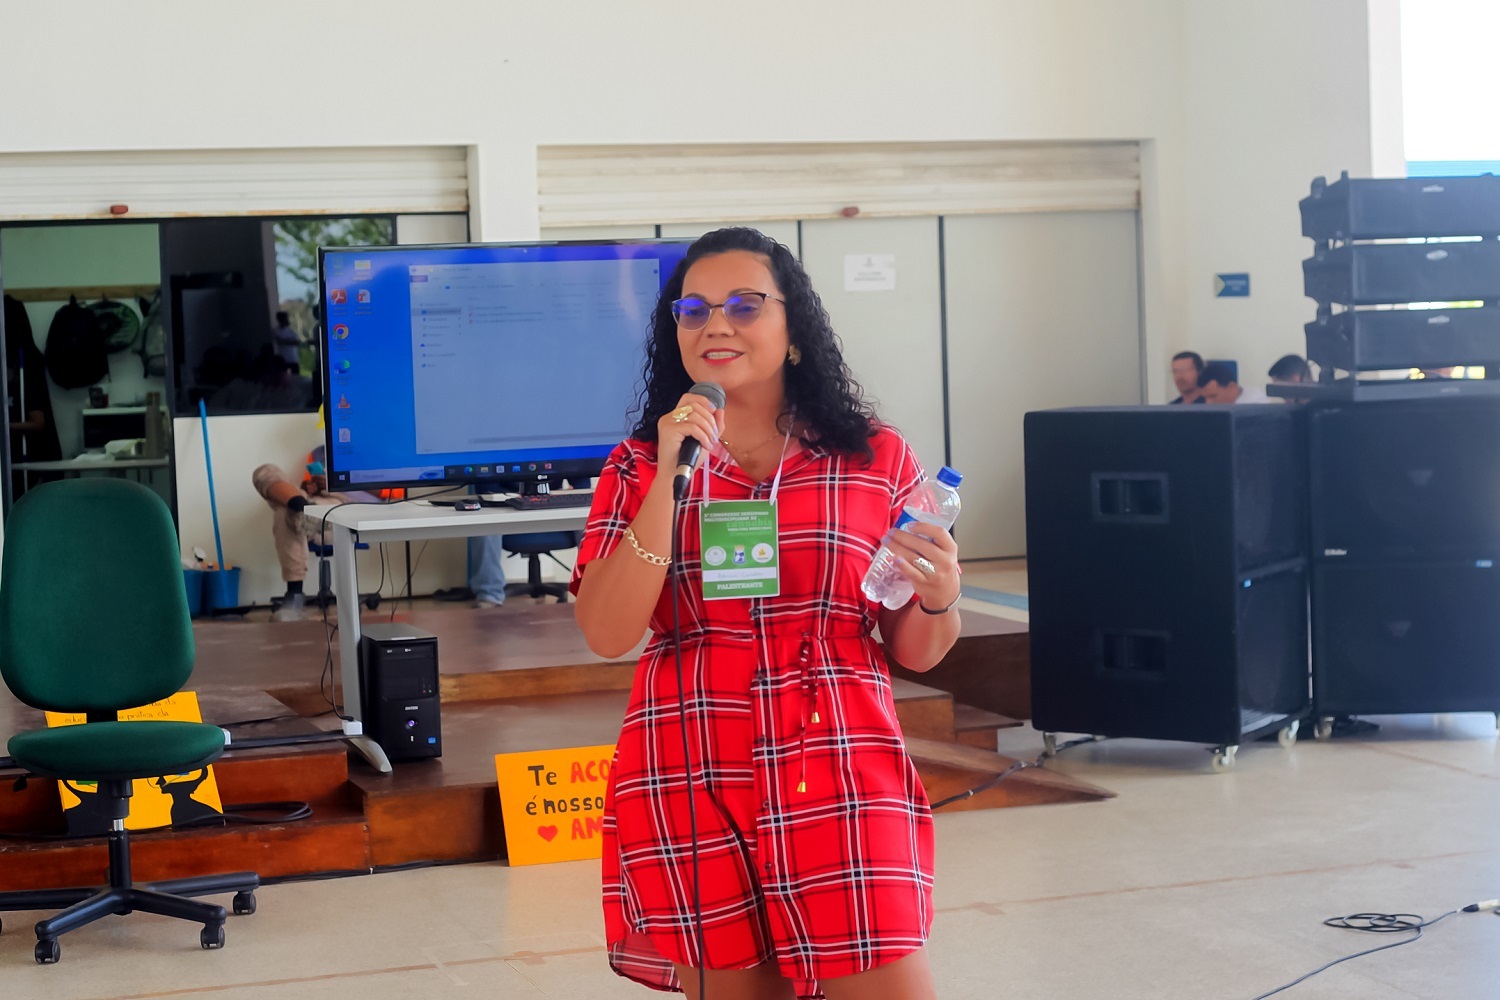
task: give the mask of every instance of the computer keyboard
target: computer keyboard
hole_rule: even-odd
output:
[[[594,490],[571,490],[531,496],[518,496],[509,498],[504,501],[506,505],[522,510],[587,507],[591,506],[594,496]]]

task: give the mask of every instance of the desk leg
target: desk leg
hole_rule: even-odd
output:
[[[358,654],[360,634],[360,607],[356,574],[356,538],[351,529],[331,523],[328,527],[333,548],[333,590],[335,595],[339,635],[340,672],[344,713],[349,719],[343,723],[344,733],[353,747],[380,773],[390,773],[391,765],[379,745],[363,733],[363,697],[358,668]]]

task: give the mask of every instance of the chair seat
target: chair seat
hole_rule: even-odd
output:
[[[503,536],[502,549],[517,555],[544,554],[554,551],[572,548],[579,543],[580,533],[569,531],[550,531]]]
[[[92,723],[24,732],[10,738],[8,752],[22,768],[41,776],[77,780],[99,780],[147,778],[180,773],[201,767],[219,758],[225,742],[222,729],[204,723],[161,721]]]

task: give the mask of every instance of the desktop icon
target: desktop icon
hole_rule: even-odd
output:
[[[345,427],[338,429],[338,439],[339,443],[350,443],[351,439],[351,432],[350,428]]]
[[[336,289],[330,289],[329,293],[330,303],[334,305],[339,305],[346,304],[347,300],[347,291],[343,289],[334,288]]]
[[[347,325],[343,324],[335,324],[332,329],[332,335],[335,340],[343,340],[347,338],[349,334],[349,329]]]
[[[351,407],[346,395],[341,395],[336,408],[343,409],[347,409]]]
[[[356,296],[358,304],[368,304],[371,300],[370,290],[366,289],[359,289]]]
[[[367,271],[371,270],[372,262],[368,259],[360,260],[358,259],[354,261],[354,268],[358,271]]]

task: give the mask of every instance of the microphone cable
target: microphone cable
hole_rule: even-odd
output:
[[[1414,932],[1412,936],[1384,945],[1371,948],[1338,958],[1279,987],[1259,995],[1255,1000],[1262,1000],[1283,992],[1339,964],[1379,952],[1414,943],[1422,938],[1424,930],[1460,912],[1456,908],[1428,921],[1420,915],[1407,913],[1361,913],[1329,918],[1323,921],[1325,926],[1368,933],[1387,934]],[[1480,904],[1473,904],[1474,908],[1464,907],[1464,912],[1476,912]]]
[[[679,600],[681,547],[678,534],[680,512],[687,499],[674,497],[671,524],[670,564],[668,570],[669,594],[672,610],[673,653],[674,657],[680,718],[680,729],[687,789],[691,845],[691,874],[693,886],[693,908],[695,941],[698,954],[698,970],[699,1000],[706,1000],[706,971],[705,936],[702,916],[699,843],[691,752],[688,736],[688,720],[685,693]]]

